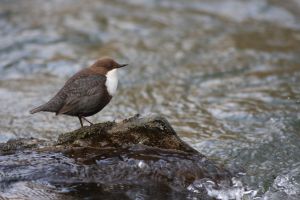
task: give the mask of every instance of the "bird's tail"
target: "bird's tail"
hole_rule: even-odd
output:
[[[42,111],[44,111],[45,105],[46,104],[39,106],[31,110],[30,109],[30,114],[32,114]]]

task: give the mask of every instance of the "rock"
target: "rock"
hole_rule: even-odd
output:
[[[32,138],[26,139],[28,138],[23,138],[19,139],[11,140],[6,143],[0,143],[0,155],[11,154],[17,152],[15,151],[20,151],[26,149],[28,149],[37,148],[39,145],[44,144],[45,141],[37,139]]]
[[[20,139],[8,142],[0,145],[0,198],[23,198],[30,193],[30,199],[39,198],[44,200],[47,196],[56,199],[76,197],[81,198],[128,199],[136,199],[136,194],[144,195],[150,199],[171,199],[192,197],[204,199],[211,199],[205,188],[205,183],[213,183],[216,189],[222,184],[231,185],[231,176],[229,172],[208,159],[180,139],[165,118],[158,116],[140,118],[138,115],[118,123],[108,122],[97,124],[60,135],[58,141],[52,143],[34,139]],[[33,195],[41,195],[36,197]]]
[[[57,144],[66,144],[69,146],[76,146],[105,147],[123,148],[138,144],[142,144],[151,147],[155,147],[163,149],[170,149],[177,150],[189,153],[197,153],[197,151],[189,146],[178,137],[176,133],[166,119],[162,117],[158,116],[154,116],[145,118],[141,118],[137,115],[133,117],[125,120],[119,123],[109,122],[97,124],[90,127],[85,127],[72,132],[67,133],[60,135],[59,139]]]

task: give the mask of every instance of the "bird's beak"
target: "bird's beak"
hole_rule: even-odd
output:
[[[129,64],[120,64],[118,68],[121,68],[127,66]]]

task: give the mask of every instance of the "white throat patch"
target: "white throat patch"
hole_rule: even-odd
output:
[[[107,79],[105,84],[107,88],[109,95],[113,96],[116,92],[118,83],[118,78],[117,69],[112,69],[114,70],[110,70],[106,75],[106,77]]]

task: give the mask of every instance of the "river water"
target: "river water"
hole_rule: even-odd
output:
[[[13,138],[28,137],[55,140],[59,134],[80,127],[78,119],[66,116],[55,116],[50,113],[29,114],[30,109],[47,101],[64,83],[67,78],[77,71],[103,56],[111,56],[121,63],[128,63],[129,67],[119,70],[120,83],[117,94],[109,105],[101,113],[89,118],[94,122],[123,119],[137,113],[146,114],[153,113],[165,115],[182,139],[210,158],[231,168],[243,169],[246,173],[241,180],[249,198],[256,199],[300,199],[300,25],[300,1],[294,0],[173,0],[115,0],[109,1],[85,0],[54,0],[50,1],[34,0],[1,0],[0,8],[0,143]]]

